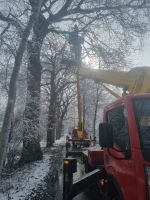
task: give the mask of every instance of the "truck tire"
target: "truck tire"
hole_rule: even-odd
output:
[[[113,196],[108,196],[104,197],[104,200],[120,200],[122,199],[118,196],[120,195],[117,195]]]
[[[109,182],[107,186],[109,188],[106,189],[107,193],[106,191],[106,197],[103,199],[108,200],[122,200],[122,198],[121,198],[119,193],[117,189],[113,183],[112,180],[109,180]]]

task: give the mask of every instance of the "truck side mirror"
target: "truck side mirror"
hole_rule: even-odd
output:
[[[101,147],[104,147],[109,148],[113,147],[113,129],[111,124],[106,123],[103,123],[99,124],[99,143]]]

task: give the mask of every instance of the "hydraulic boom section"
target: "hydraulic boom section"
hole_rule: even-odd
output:
[[[150,78],[149,80],[150,74],[150,67],[137,67],[139,68],[134,68],[127,72],[128,71],[123,71],[105,70],[96,69],[86,68],[81,68],[78,70],[77,71],[78,74],[82,76],[93,80],[98,81],[119,87],[127,89],[130,94],[146,93],[150,92]]]

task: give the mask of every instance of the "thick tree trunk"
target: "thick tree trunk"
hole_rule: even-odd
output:
[[[40,91],[41,73],[41,69],[42,69],[40,61],[40,51],[38,43],[36,42],[34,43],[33,41],[28,43],[28,53],[29,57],[28,66],[27,87],[27,94],[26,105],[24,113],[24,120],[23,141],[23,146],[22,155],[20,160],[20,164],[22,164],[34,161],[42,158],[42,152],[40,146],[39,122],[40,108]]]
[[[42,68],[40,60],[40,53],[42,44],[47,31],[47,24],[43,16],[41,14],[37,22],[34,26],[33,36],[32,41],[28,42],[28,53],[29,57],[28,64],[27,87],[27,96],[25,109],[24,114],[24,121],[23,142],[23,146],[22,155],[19,163],[22,164],[30,162],[41,159],[42,157],[42,152],[40,146],[40,138],[39,127],[40,105],[40,90],[41,76],[41,72]]]

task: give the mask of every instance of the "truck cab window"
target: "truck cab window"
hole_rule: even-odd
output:
[[[113,134],[114,148],[116,148],[121,151],[125,151],[130,149],[129,133],[128,131],[127,114],[127,113],[124,107],[120,107],[118,108],[113,110],[108,113],[108,122],[112,125],[113,129]]]
[[[150,99],[148,98],[144,99],[138,99],[134,100],[134,107],[137,123],[138,128],[139,132],[139,136],[141,144],[143,155],[145,160],[150,161],[150,153],[149,155],[150,147]]]

